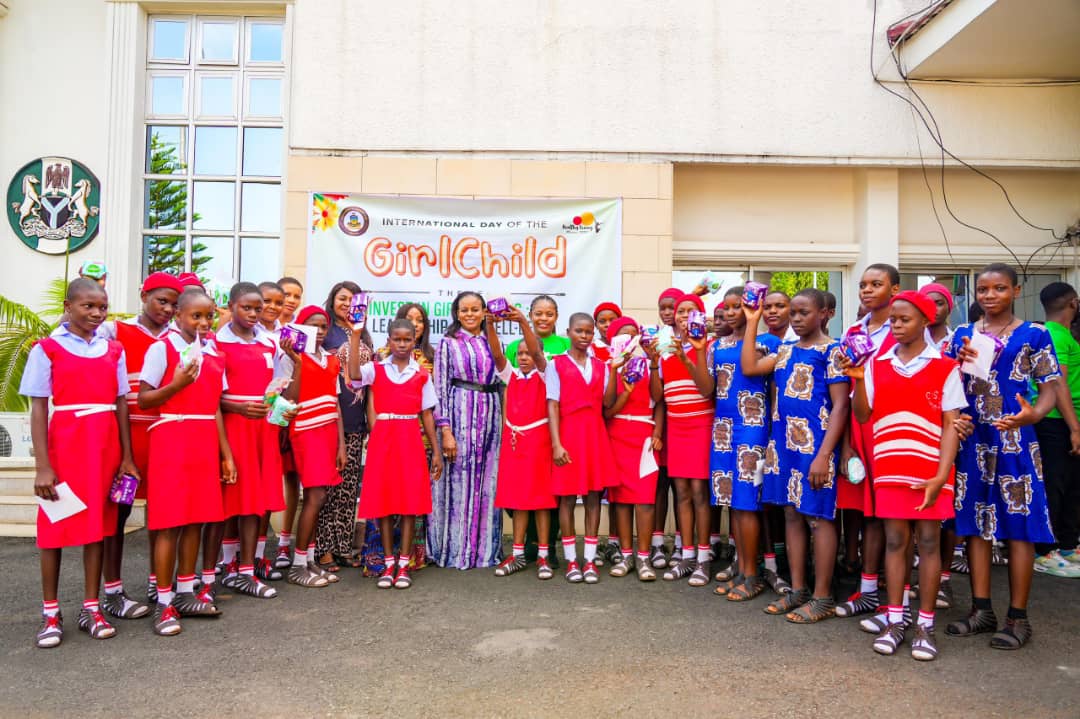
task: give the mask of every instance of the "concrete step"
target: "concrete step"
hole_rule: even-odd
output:
[[[35,496],[15,495],[0,495],[0,536],[36,536],[36,525],[38,508]],[[145,527],[145,502],[140,500],[136,502],[125,528],[126,533]]]
[[[0,496],[33,496],[34,473],[31,471],[17,474],[13,473],[5,474],[0,471]]]

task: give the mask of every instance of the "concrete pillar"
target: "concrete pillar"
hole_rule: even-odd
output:
[[[859,252],[843,297],[843,310],[846,325],[854,322],[858,307],[858,278],[867,265],[875,263],[888,263],[898,267],[899,245],[899,172],[895,169],[859,169],[854,172],[854,235]]]

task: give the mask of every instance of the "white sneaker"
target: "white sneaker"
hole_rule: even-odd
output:
[[[1047,554],[1036,557],[1034,561],[1034,568],[1036,572],[1045,573],[1054,576],[1070,578],[1080,577],[1080,565],[1071,563],[1063,558],[1058,550],[1054,550]]]
[[[1061,555],[1064,560],[1072,564],[1080,566],[1080,546],[1066,554]]]

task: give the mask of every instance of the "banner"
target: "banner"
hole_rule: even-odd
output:
[[[558,332],[563,334],[571,312],[591,312],[600,301],[621,302],[621,201],[617,199],[584,200],[472,200],[313,193],[310,197],[311,219],[308,243],[307,294],[309,301],[324,298],[335,283],[349,279],[373,295],[367,323],[377,348],[385,343],[387,326],[402,305],[414,301],[424,306],[430,316],[432,345],[436,345],[451,322],[451,302],[463,290],[479,291],[486,299],[503,295],[527,314],[532,298],[543,293],[557,299],[560,313]],[[516,323],[501,322],[498,331],[505,344],[521,334]]]

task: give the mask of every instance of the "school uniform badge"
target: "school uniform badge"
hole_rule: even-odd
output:
[[[52,156],[40,158],[25,164],[14,176],[9,184],[6,205],[9,223],[16,236],[29,248],[42,253],[55,255],[77,250],[89,243],[97,235],[100,221],[100,183],[96,176],[82,164],[70,158]]]

